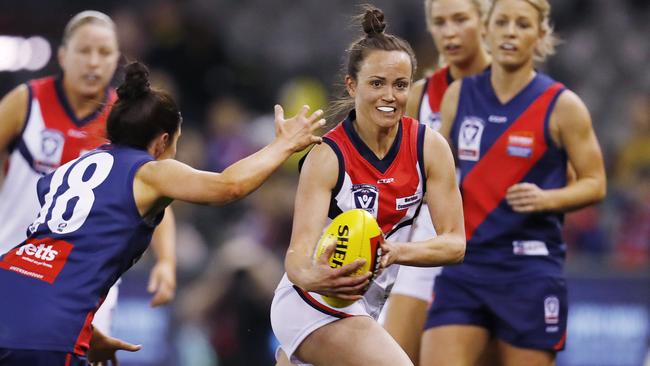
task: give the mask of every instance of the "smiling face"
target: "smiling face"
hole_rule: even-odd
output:
[[[373,124],[381,128],[390,128],[395,126],[403,115],[412,78],[412,70],[410,56],[404,51],[390,51],[376,50],[368,53],[363,62],[355,80],[350,76],[346,76],[346,86],[350,96],[354,97],[357,121],[362,126]]]
[[[94,98],[102,94],[104,90],[108,85],[116,69],[119,56],[118,45],[115,33],[113,29],[105,25],[97,23],[88,23],[78,27],[68,40],[59,50],[58,56],[60,65],[64,73],[64,84],[67,91],[86,98]]]
[[[528,64],[532,67],[535,48],[545,35],[540,26],[540,15],[537,9],[524,0],[498,0],[495,4],[488,21],[488,32],[487,41],[495,62],[507,69],[516,69]]]
[[[450,64],[461,66],[461,67],[471,62],[480,50],[483,27],[477,7],[471,0],[436,0],[431,3],[429,18],[429,31],[433,38],[439,54],[443,56],[444,60]]]

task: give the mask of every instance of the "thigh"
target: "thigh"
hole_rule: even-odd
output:
[[[465,325],[447,325],[430,328],[425,331],[422,338],[420,364],[422,366],[475,366],[480,358],[490,339],[490,335],[487,329],[479,326]]]
[[[391,294],[387,307],[383,326],[388,332],[397,342],[407,354],[414,364],[418,365],[419,354],[421,338],[429,304],[429,303],[421,299],[405,295],[397,294]]]
[[[505,342],[499,340],[497,346],[502,366],[517,366],[521,365],[534,366],[551,366],[555,365],[555,353],[550,351],[539,350],[516,347]]]
[[[299,359],[317,366],[327,366],[331,365],[344,366],[363,366],[367,365],[380,366],[409,366],[413,365],[406,354],[389,334],[372,318],[364,316],[356,316],[342,319],[326,325],[308,335],[298,348],[296,354]]]
[[[0,349],[0,366],[84,366],[88,366],[86,359],[70,353],[54,351],[24,350],[14,349]]]

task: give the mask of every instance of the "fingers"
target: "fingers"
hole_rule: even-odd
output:
[[[284,120],[284,112],[282,106],[281,107],[278,103],[274,106],[275,118],[276,121],[280,120]]]
[[[323,239],[325,248],[324,250],[321,254],[318,259],[318,262],[322,264],[328,264],[330,258],[334,252],[336,247],[336,240],[334,236],[330,235],[327,238]]]
[[[337,275],[344,276],[348,276],[352,274],[357,272],[360,269],[366,264],[366,260],[363,258],[358,258],[353,261],[353,262],[343,266],[336,270],[340,273]]]
[[[147,291],[150,293],[154,293],[159,289],[160,283],[160,276],[157,275],[157,272],[153,271],[152,272],[149,278],[149,282],[147,287]]]
[[[307,116],[307,120],[310,124],[317,123],[319,122],[319,118],[323,115],[324,112],[320,109],[319,109],[314,112],[308,117]],[[299,116],[303,116],[302,112],[304,111],[307,112],[303,109],[306,107],[309,108],[308,106],[304,106],[299,115]]]

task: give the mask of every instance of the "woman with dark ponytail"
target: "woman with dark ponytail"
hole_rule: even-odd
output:
[[[50,366],[87,365],[86,355],[91,362],[114,360],[116,349],[138,350],[134,347],[96,332],[91,325],[94,313],[113,283],[140,258],[147,247],[154,228],[161,222],[164,209],[175,199],[198,203],[220,205],[242,198],[257,188],[291,154],[322,140],[312,133],[324,124],[319,110],[308,116],[307,105],[294,118],[284,119],[281,106],[275,106],[276,139],[263,149],[217,173],[196,170],[173,159],[176,153],[176,144],[181,133],[181,115],[175,103],[167,93],[150,89],[147,68],[138,62],[127,65],[125,81],[117,90],[118,98],[108,117],[107,130],[110,142],[62,166],[38,182],[38,194],[42,207],[35,221],[30,225],[28,238],[0,258],[0,293],[7,294],[1,302],[0,321],[0,365],[46,365]]]
[[[346,114],[346,118],[322,138],[325,143],[315,147],[307,156],[303,165],[296,199],[292,238],[285,260],[286,272],[276,290],[271,310],[271,323],[281,346],[277,353],[279,365],[301,364],[326,365],[382,365],[389,366],[412,365],[407,355],[376,320],[391,289],[400,264],[416,266],[436,266],[463,261],[465,243],[460,195],[456,184],[453,159],[448,145],[442,136],[404,115],[410,86],[416,65],[411,47],[399,37],[384,33],[386,27],[383,11],[368,5],[359,17],[365,35],[350,45],[345,71],[345,96],[332,104],[332,114]],[[339,213],[356,208],[365,209],[375,217],[387,240],[382,246],[381,274],[370,282],[370,273],[351,277],[363,264],[362,259],[337,269],[329,268],[328,261],[336,246],[331,246],[318,258],[312,257],[323,228]],[[430,206],[431,217],[439,236],[409,243],[413,223],[425,196]],[[342,308],[333,308],[323,300],[322,295],[356,301]]]

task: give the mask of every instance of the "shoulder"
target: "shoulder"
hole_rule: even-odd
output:
[[[590,121],[589,111],[580,97],[574,92],[568,89],[564,89],[561,93],[558,98],[552,113],[551,118],[556,119],[560,126],[565,123],[571,122],[573,124],[572,120],[576,122],[585,121]]]
[[[460,96],[460,93],[463,82],[463,79],[452,82],[447,89],[443,98],[443,105],[450,105],[455,106],[457,103]]]
[[[27,84],[21,84],[4,96],[0,102],[0,116],[3,124],[17,134],[21,131],[24,123],[27,116],[29,99],[29,90]]]

